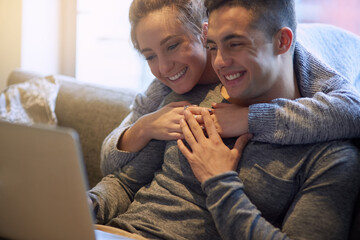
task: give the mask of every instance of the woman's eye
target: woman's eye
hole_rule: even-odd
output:
[[[206,45],[207,50],[211,51],[215,51],[217,49],[215,45]]]
[[[176,48],[179,44],[180,43],[175,43],[177,44],[170,45],[168,48],[168,50],[172,50]]]
[[[147,58],[145,55],[145,59],[146,61],[150,61],[154,59],[156,57],[152,55],[151,56],[147,56]]]

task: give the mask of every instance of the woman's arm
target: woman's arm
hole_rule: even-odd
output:
[[[284,144],[301,144],[312,143],[345,138],[355,138],[360,137],[360,93],[349,80],[337,73],[338,72],[316,58],[299,44],[297,44],[294,63],[295,70],[301,93],[303,97],[295,100],[277,99],[268,104],[255,104],[249,107],[249,130],[254,136],[254,140],[273,143]],[[349,70],[354,69],[354,66],[348,66]]]
[[[171,92],[171,89],[166,86],[157,79],[155,79],[149,86],[147,90],[143,93],[137,95],[132,105],[132,109],[130,113],[123,121],[120,126],[115,129],[107,136],[103,142],[101,152],[101,170],[104,176],[111,173],[131,160],[137,154],[133,152],[122,151],[118,147],[119,140],[126,130],[128,129],[142,116],[157,110],[164,97]]]

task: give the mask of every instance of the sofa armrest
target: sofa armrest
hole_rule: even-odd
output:
[[[55,113],[58,121],[58,125],[73,128],[79,134],[81,147],[87,171],[89,187],[93,187],[102,177],[100,169],[100,156],[101,146],[104,139],[114,128],[118,126],[125,117],[130,112],[130,106],[135,96],[136,91],[123,88],[111,88],[82,82],[78,81],[71,77],[62,75],[54,75],[60,84],[60,88],[56,102]],[[10,74],[7,84],[9,85],[19,83],[38,77],[43,77],[44,75],[34,72],[26,71],[21,69],[17,69]]]

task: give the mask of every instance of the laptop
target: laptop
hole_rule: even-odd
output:
[[[23,125],[0,121],[0,239],[34,239],[38,240],[67,239],[74,239],[78,240],[87,239],[130,239],[121,236],[108,233],[94,229],[92,214],[87,201],[87,180],[77,133],[72,129],[43,125]]]

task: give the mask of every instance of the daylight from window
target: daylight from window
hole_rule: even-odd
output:
[[[136,89],[145,89],[153,77],[145,61],[134,49],[130,40],[130,25],[128,19],[128,12],[131,0],[78,0],[77,35],[76,70],[76,76],[80,81],[84,81],[116,87]]]
[[[128,20],[128,13],[131,0],[77,0],[78,4],[77,29],[76,76],[79,80],[115,87],[129,88],[141,91],[145,89],[154,77],[151,73],[146,62],[134,49],[130,40],[130,26]],[[356,17],[360,9],[360,0],[296,0],[297,8],[297,15],[300,22],[319,22],[332,24],[360,34],[360,18]]]

